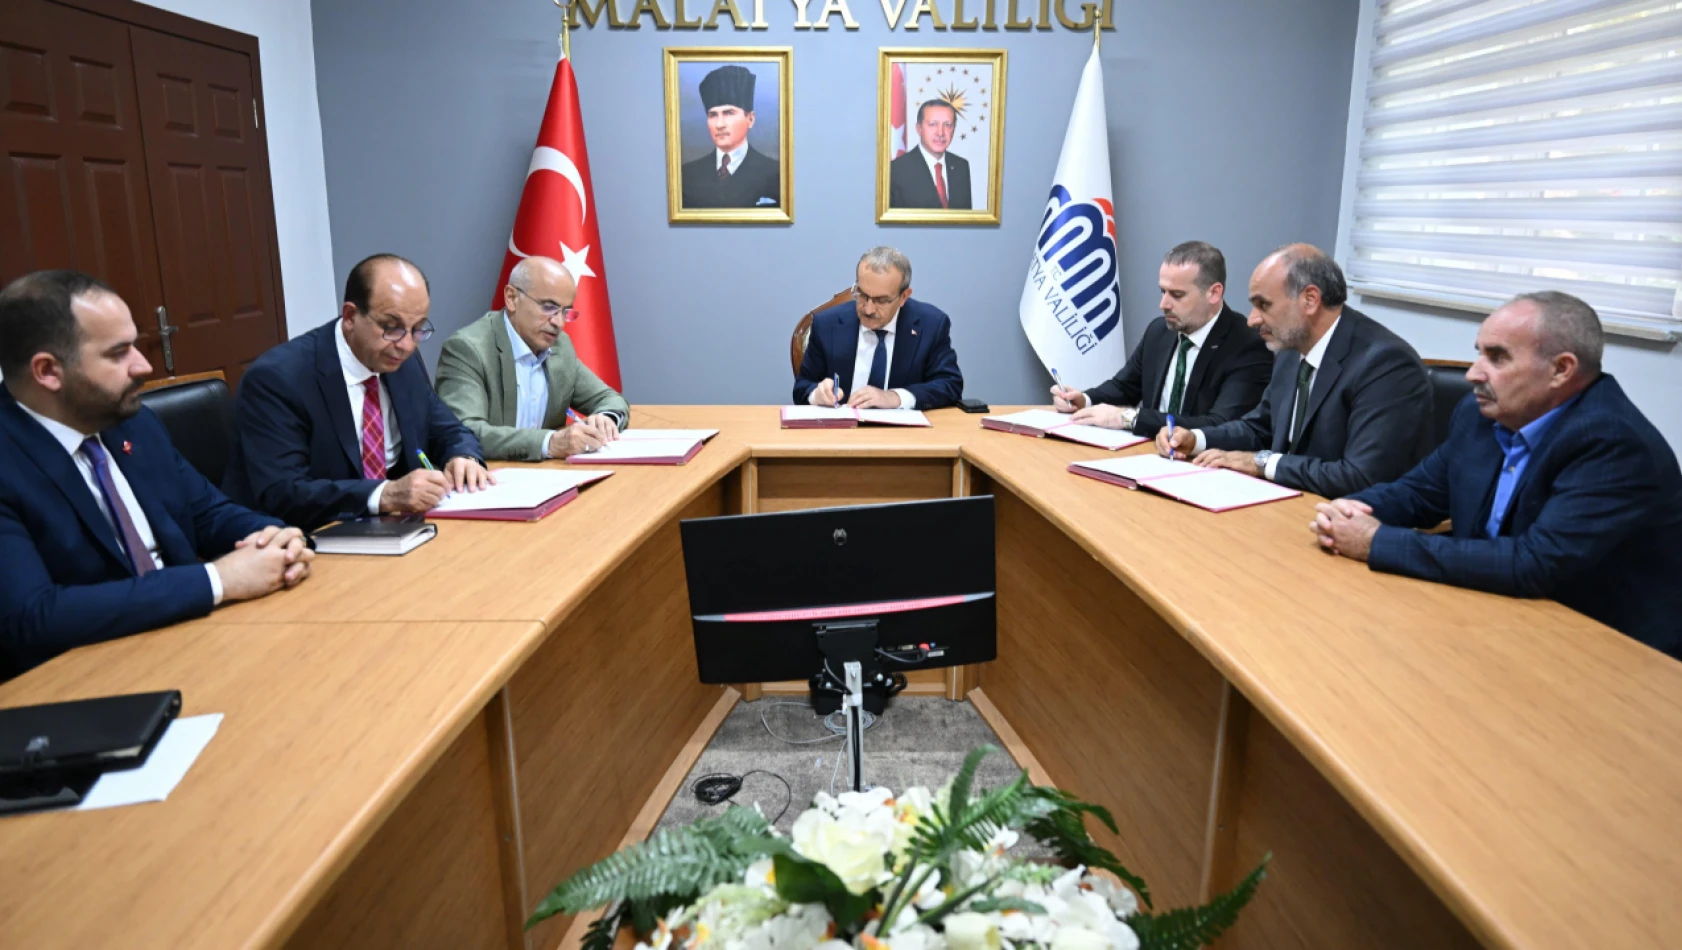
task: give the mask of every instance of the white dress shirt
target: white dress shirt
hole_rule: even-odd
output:
[[[1159,400],[1158,411],[1166,413],[1169,408],[1180,337],[1189,337],[1192,346],[1186,351],[1185,380],[1188,385],[1193,368],[1207,338],[1212,331],[1213,325],[1219,314],[1218,310],[1216,315],[1197,330],[1189,334],[1177,334],[1170,355]]]
[[[1323,361],[1330,342],[1341,319],[1341,312],[1303,359],[1311,368],[1308,386],[1311,392],[1318,368]],[[1277,468],[1285,453],[1276,453],[1268,461],[1262,475],[1269,480],[1274,480]],[[1291,400],[1292,414],[1287,423],[1286,433],[1290,432],[1295,423],[1296,402],[1295,393],[1295,383],[1293,379]],[[1200,453],[1206,449],[1206,440],[1202,430],[1195,430],[1196,443],[1193,454]]]
[[[728,157],[728,171],[732,174],[738,171],[744,159],[748,146],[744,139],[744,143],[726,154],[715,147],[713,166],[715,172],[721,165],[726,157]]]
[[[549,391],[545,363],[551,352],[549,348],[535,354],[513,326],[505,310],[504,322],[512,350],[517,388],[517,404],[516,427],[523,429],[536,429],[541,427],[546,413]],[[544,432],[542,459],[551,458],[550,441],[553,429]]]
[[[856,355],[850,387],[845,390],[848,396],[867,385],[878,340],[876,332],[864,326],[861,320]],[[897,312],[895,317],[882,328],[886,334],[881,343],[886,347],[886,363],[889,377],[891,377],[898,318]],[[916,398],[906,389],[897,388],[889,390],[899,396],[901,409],[916,409]],[[815,386],[808,398],[809,404],[814,404],[817,391]]]
[[[347,389],[352,417],[352,429],[358,449],[357,460],[360,469],[360,448],[362,428],[362,416],[365,399],[364,381],[376,374],[361,363],[349,346],[341,324],[334,336]],[[387,473],[396,467],[401,437],[388,387],[382,377],[378,386],[384,424]],[[381,482],[370,494],[367,504],[368,514],[379,514],[381,497],[387,482]]]
[[[111,529],[120,549],[124,549],[123,536],[98,484],[93,462],[79,449],[88,435],[40,414],[20,402],[20,407],[44,427],[51,436],[69,453],[93,498]],[[101,440],[108,456],[112,456],[108,466],[112,480],[122,503],[128,510],[141,543],[146,547],[156,568],[161,569],[166,566],[158,552],[156,539],[148,520],[122,470],[115,460],[112,448]],[[218,573],[212,564],[204,563],[213,594],[213,605],[219,605],[223,599],[223,588]]]

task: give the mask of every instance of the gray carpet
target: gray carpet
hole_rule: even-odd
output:
[[[804,745],[790,745],[769,734],[761,716],[778,735],[787,739],[814,739],[831,734],[800,697],[784,696],[739,703],[712,739],[660,820],[659,828],[684,825],[728,806],[709,806],[694,798],[695,779],[713,773],[742,774],[757,769],[783,777],[790,787],[793,801],[781,782],[764,773],[747,776],[735,801],[746,806],[756,802],[767,818],[778,818],[776,826],[786,833],[817,792],[829,790],[842,744],[840,737]],[[1002,748],[998,738],[970,704],[940,697],[898,697],[891,699],[881,719],[863,736],[865,785],[881,785],[896,791],[918,784],[936,790],[953,775],[970,749],[991,743],[1002,750],[984,759],[975,786],[986,789],[1014,779],[1021,769]],[[834,787],[837,792],[847,789],[847,765],[844,761]]]

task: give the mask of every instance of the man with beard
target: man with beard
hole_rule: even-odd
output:
[[[778,207],[781,203],[780,164],[748,144],[748,132],[755,124],[754,98],[756,79],[752,71],[738,65],[725,65],[708,73],[698,86],[706,116],[707,126],[715,147],[713,151],[681,166],[682,207],[691,209]]]
[[[308,576],[313,555],[299,530],[231,503],[175,450],[160,422],[140,405],[139,390],[151,366],[135,345],[138,333],[127,306],[109,287],[82,272],[42,271],[17,279],[0,292],[0,364],[5,392],[0,394],[0,611],[0,678],[10,678],[67,650],[203,616],[220,603],[251,599],[297,585]]]
[[[1402,478],[1320,506],[1311,528],[1325,550],[1366,563],[1377,570],[1513,596],[1549,597],[1672,656],[1682,656],[1682,514],[1682,472],[1666,440],[1632,403],[1614,378],[1600,371],[1605,338],[1597,313],[1580,299],[1554,291],[1517,296],[1490,315],[1479,328],[1476,359],[1466,374],[1475,389],[1457,407],[1447,441]],[[1449,519],[1449,533],[1431,534],[1416,530],[1435,527]]]
[[[1273,253],[1255,268],[1249,286],[1252,309],[1248,322],[1276,354],[1270,383],[1259,406],[1240,418],[1208,429],[1162,428],[1155,439],[1159,452],[1272,480],[1291,488],[1335,498],[1399,477],[1431,451],[1431,395],[1427,374],[1415,350],[1391,331],[1345,304],[1348,289],[1341,268],[1318,248],[1294,243]]]
[[[1172,414],[1178,425],[1188,428],[1212,427],[1242,416],[1256,406],[1269,380],[1273,359],[1258,333],[1224,302],[1226,266],[1222,251],[1202,241],[1189,241],[1172,248],[1165,257],[1159,272],[1161,318],[1152,322],[1123,368],[1114,378],[1083,392],[1057,385],[1051,388],[1056,410],[1075,413],[1071,422],[1154,435]]]

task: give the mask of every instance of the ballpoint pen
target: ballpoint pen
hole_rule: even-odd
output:
[[[833,395],[832,400],[836,408],[841,406],[841,393],[839,372],[836,372],[833,376]]]
[[[418,459],[426,471],[438,471],[429,460],[425,452],[417,449],[416,454]]]
[[[566,411],[566,418],[570,423],[580,425],[587,425],[586,420],[569,406]],[[585,452],[596,452],[598,447],[594,446],[584,449]]]
[[[1175,426],[1175,417],[1171,414],[1167,414],[1165,420],[1169,431],[1168,450],[1168,457],[1171,461],[1177,457],[1173,446],[1173,438]]]
[[[1070,388],[1063,384],[1063,377],[1057,375],[1057,367],[1050,366],[1046,368],[1051,370],[1051,381],[1057,384],[1057,388],[1061,390]],[[1067,399],[1069,397],[1065,396],[1063,398]]]

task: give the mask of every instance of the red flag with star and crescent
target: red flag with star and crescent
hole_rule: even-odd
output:
[[[565,328],[582,362],[616,391],[622,389],[609,297],[575,77],[569,58],[563,57],[559,61],[524,186],[501,273],[494,292],[492,309],[503,308],[503,289],[516,262],[527,256],[547,256],[562,262],[577,283],[575,306],[580,316]]]

